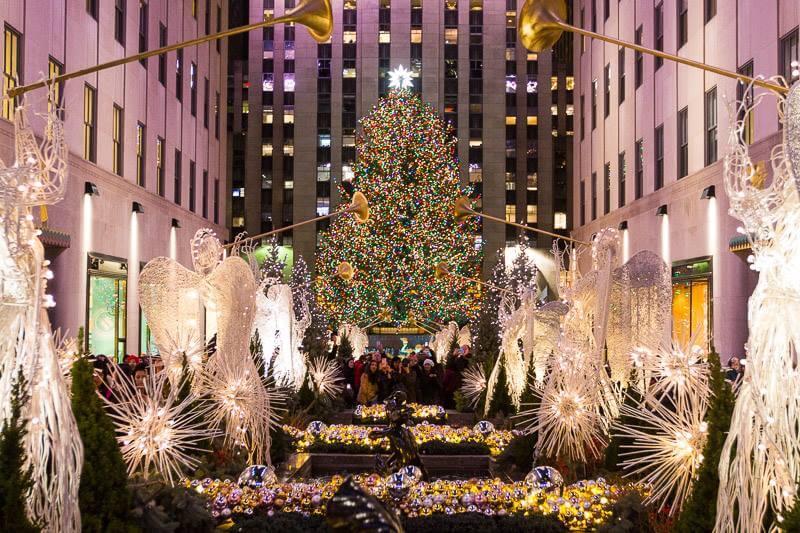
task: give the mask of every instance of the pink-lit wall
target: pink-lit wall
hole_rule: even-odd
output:
[[[166,55],[166,87],[158,81],[158,59],[150,57],[146,67],[136,62],[65,82],[63,101],[67,144],[70,154],[68,187],[64,201],[49,208],[48,227],[70,235],[70,247],[55,256],[52,267],[56,276],[51,286],[57,305],[52,314],[53,324],[75,333],[86,321],[86,274],[88,253],[109,255],[128,261],[127,353],[139,351],[139,311],[135,288],[140,264],[158,256],[170,256],[173,237],[176,259],[191,268],[189,240],[197,229],[209,226],[222,238],[227,240],[226,205],[229,187],[225,161],[227,42],[222,41],[218,52],[214,42],[184,49],[183,102],[176,98],[176,52]],[[44,0],[7,0],[0,8],[0,23],[11,27],[22,35],[22,83],[30,83],[47,74],[49,56],[63,64],[67,72],[139,52],[139,1],[125,0],[125,47],[114,36],[114,2],[99,1],[98,22],[86,11],[86,2],[52,2]],[[196,0],[196,18],[191,15],[192,1],[151,0],[148,4],[147,49],[159,48],[159,23],[167,26],[167,45],[204,34],[206,13],[208,9],[210,33],[227,27],[227,0]],[[83,159],[84,84],[97,89],[97,135],[96,164]],[[124,109],[122,170],[118,176],[112,172],[112,111],[114,104]],[[137,185],[136,158],[136,123],[145,124],[145,185]],[[0,118],[0,160],[13,162],[13,126]],[[156,137],[164,139],[164,197],[157,195],[156,162]],[[175,203],[175,149],[182,153],[181,206]],[[190,66],[197,64],[197,115],[190,113]],[[34,110],[43,111],[47,94],[40,90],[30,93],[27,101]],[[190,161],[196,162],[195,209],[189,210]],[[204,123],[205,78],[209,79],[207,127]],[[100,195],[84,195],[86,181],[96,184]],[[132,202],[141,203],[145,213],[133,215]],[[208,171],[207,195],[203,194],[204,169]],[[218,180],[218,201],[215,206],[214,183]],[[172,230],[172,218],[179,220],[180,228]],[[220,108],[215,105],[218,92]]]
[[[572,180],[572,210],[574,235],[584,240],[603,227],[614,227],[627,220],[627,256],[643,249],[654,250],[670,263],[713,255],[713,343],[723,358],[742,354],[747,336],[746,301],[757,279],[742,257],[729,251],[728,240],[737,235],[738,221],[728,215],[722,172],[730,121],[727,103],[737,97],[736,81],[665,60],[663,66],[655,71],[654,58],[645,54],[643,84],[635,88],[635,54],[630,49],[624,54],[625,98],[620,103],[618,46],[587,40],[583,51],[580,37],[574,38],[575,84],[575,162]],[[678,0],[624,0],[618,1],[576,0],[573,11],[575,24],[591,30],[592,10],[596,9],[597,32],[634,42],[636,29],[641,25],[643,46],[654,47],[655,7],[663,4],[664,51],[735,71],[752,59],[756,75],[772,76],[779,72],[780,42],[800,25],[800,4],[795,0],[716,0],[716,14],[707,21],[702,0],[688,0],[688,41],[678,49]],[[755,115],[755,137],[752,149],[754,161],[768,160],[771,148],[781,141],[774,97],[767,97]],[[715,86],[717,90],[717,161],[705,166],[705,94]],[[678,179],[678,111],[688,107],[688,175]],[[662,123],[664,130],[664,187],[654,191],[655,156],[655,128]],[[635,199],[635,142],[641,138],[644,148],[643,197]],[[619,194],[619,153],[625,151],[625,204],[621,205]],[[597,127],[591,127],[591,83],[597,79]],[[591,174],[597,172],[597,219],[591,219]],[[611,163],[610,205],[604,206],[604,166]],[[605,66],[610,64],[610,104],[607,118],[604,110]],[[701,200],[701,192],[709,185],[716,185],[716,200]],[[657,207],[667,205],[668,217],[655,216]],[[581,182],[585,188],[585,204],[581,206]],[[581,225],[581,210],[586,223]]]

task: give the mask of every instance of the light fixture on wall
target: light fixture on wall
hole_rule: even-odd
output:
[[[715,185],[711,185],[703,189],[700,199],[702,200],[706,200],[711,198],[715,198]]]
[[[659,206],[657,210],[656,211],[656,215],[659,216],[664,216],[668,214],[668,208],[666,204],[662,204],[664,205]]]
[[[132,211],[136,213],[142,214],[144,213],[144,209],[141,203],[134,201],[132,204]]]
[[[622,231],[628,229],[628,221],[626,220],[624,220],[620,222],[618,226],[618,230]]]
[[[180,221],[176,218],[172,218],[171,221],[171,227],[174,228],[181,228],[181,226]]]
[[[86,180],[84,190],[85,194],[91,195],[95,195],[99,196],[99,190],[97,186],[97,185],[92,182]]]

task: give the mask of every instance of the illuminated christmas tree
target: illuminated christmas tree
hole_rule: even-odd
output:
[[[357,143],[358,156],[354,166],[354,179],[341,185],[342,201],[346,206],[355,191],[363,192],[370,204],[370,221],[361,225],[352,217],[338,217],[320,240],[317,261],[317,289],[320,302],[326,314],[339,322],[357,323],[374,317],[386,308],[391,318],[387,322],[398,324],[412,324],[414,320],[465,321],[473,317],[479,308],[479,287],[473,283],[449,274],[436,279],[434,266],[444,260],[452,274],[478,278],[481,255],[480,244],[476,244],[477,222],[474,217],[460,223],[452,215],[456,199],[473,191],[460,185],[455,151],[457,142],[450,126],[438,117],[433,108],[406,89],[403,80],[398,80],[394,89],[361,122],[362,130]],[[355,267],[355,276],[348,283],[335,275],[337,267],[343,260]]]

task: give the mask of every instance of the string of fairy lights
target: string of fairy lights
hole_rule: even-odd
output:
[[[329,317],[338,322],[359,322],[373,315],[376,309],[389,308],[386,321],[397,325],[413,323],[415,319],[452,320],[465,321],[474,317],[479,309],[479,288],[452,275],[436,279],[434,265],[445,260],[453,273],[469,277],[478,276],[481,254],[480,247],[474,244],[479,222],[474,218],[459,223],[452,214],[458,196],[472,193],[471,187],[460,186],[456,153],[456,139],[450,126],[438,117],[432,107],[408,90],[392,90],[362,121],[353,181],[340,186],[343,202],[347,202],[357,189],[370,200],[370,221],[360,224],[352,217],[338,217],[320,238],[317,269],[324,282],[317,286],[319,302]],[[354,266],[355,274],[349,282],[334,275],[342,260]]]

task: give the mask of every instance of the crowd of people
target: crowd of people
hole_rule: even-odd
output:
[[[464,369],[468,366],[471,356],[469,346],[463,346],[455,349],[443,362],[437,361],[436,355],[427,345],[410,351],[403,356],[393,354],[379,347],[342,362],[343,370],[350,403],[357,403],[363,405],[371,405],[383,402],[395,390],[405,391],[409,402],[431,405],[440,405],[447,409],[455,408],[454,393],[460,388]]]
[[[115,392],[120,387],[133,385],[138,391],[144,391],[146,378],[151,367],[157,373],[164,369],[162,358],[158,357],[127,355],[122,363],[117,363],[112,359],[103,354],[90,356],[94,369],[94,379],[98,392],[103,396],[112,401],[117,397]],[[117,372],[111,372],[116,367]]]

